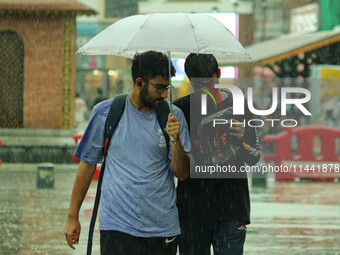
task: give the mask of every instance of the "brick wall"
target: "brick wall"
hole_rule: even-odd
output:
[[[55,128],[57,129],[61,127],[62,110],[62,83],[63,41],[62,20],[62,16],[48,16],[40,15],[36,16],[30,15],[22,15],[18,16],[12,15],[7,17],[2,16],[0,23],[0,30],[11,30],[19,34],[23,41],[25,50],[24,65],[24,97],[23,116],[24,128]],[[74,97],[74,79],[71,85],[72,89],[72,100]],[[73,99],[72,101],[72,114],[73,112]],[[70,121],[73,123],[73,116]]]

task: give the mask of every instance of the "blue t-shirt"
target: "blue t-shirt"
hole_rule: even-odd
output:
[[[127,96],[124,112],[111,140],[106,161],[106,166],[103,179],[100,206],[100,230],[114,230],[140,237],[167,237],[178,235],[180,231],[176,203],[176,195],[174,183],[174,176],[170,166],[171,154],[171,145],[168,153],[165,139],[159,124],[154,110],[144,114],[134,107]],[[91,115],[88,126],[74,156],[89,164],[102,163],[104,138],[103,138],[105,122],[113,99],[109,99],[95,106]],[[190,155],[190,140],[186,121],[182,112],[179,108],[173,105],[173,115],[179,119],[181,124],[180,135],[181,141],[186,152]]]

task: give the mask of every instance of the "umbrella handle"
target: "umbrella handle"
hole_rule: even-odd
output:
[[[173,86],[172,88],[171,75],[171,53],[170,51],[166,52],[168,53],[168,60],[169,76],[169,94],[170,110],[170,115],[173,115],[172,98],[172,90]],[[175,138],[174,140],[173,136],[170,136],[170,140],[173,144],[173,142],[176,143]]]
[[[168,53],[168,63],[169,79],[169,94],[170,110],[170,114],[173,115],[172,98],[172,90],[171,73],[171,53],[170,51],[166,52]]]

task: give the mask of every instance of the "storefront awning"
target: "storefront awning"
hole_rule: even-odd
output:
[[[258,63],[262,65],[266,65],[275,62],[297,55],[297,54],[313,50],[340,41],[340,27],[337,27],[331,31],[322,31],[303,34],[295,35],[284,35],[278,38],[277,38],[259,43],[246,47],[246,49],[252,58],[254,63]]]

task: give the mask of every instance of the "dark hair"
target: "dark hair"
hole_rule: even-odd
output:
[[[185,72],[189,79],[194,78],[206,78],[211,77],[214,73],[218,74],[219,73],[217,60],[216,59],[212,54],[200,54],[192,53],[186,58],[185,63]]]
[[[138,52],[134,57],[132,61],[132,65],[131,70],[132,78],[134,83],[139,76],[147,83],[151,78],[158,76],[169,78],[169,70],[168,57],[162,53],[154,51],[148,51],[140,54]],[[171,77],[175,76],[175,72],[176,72],[174,67],[171,62]]]

